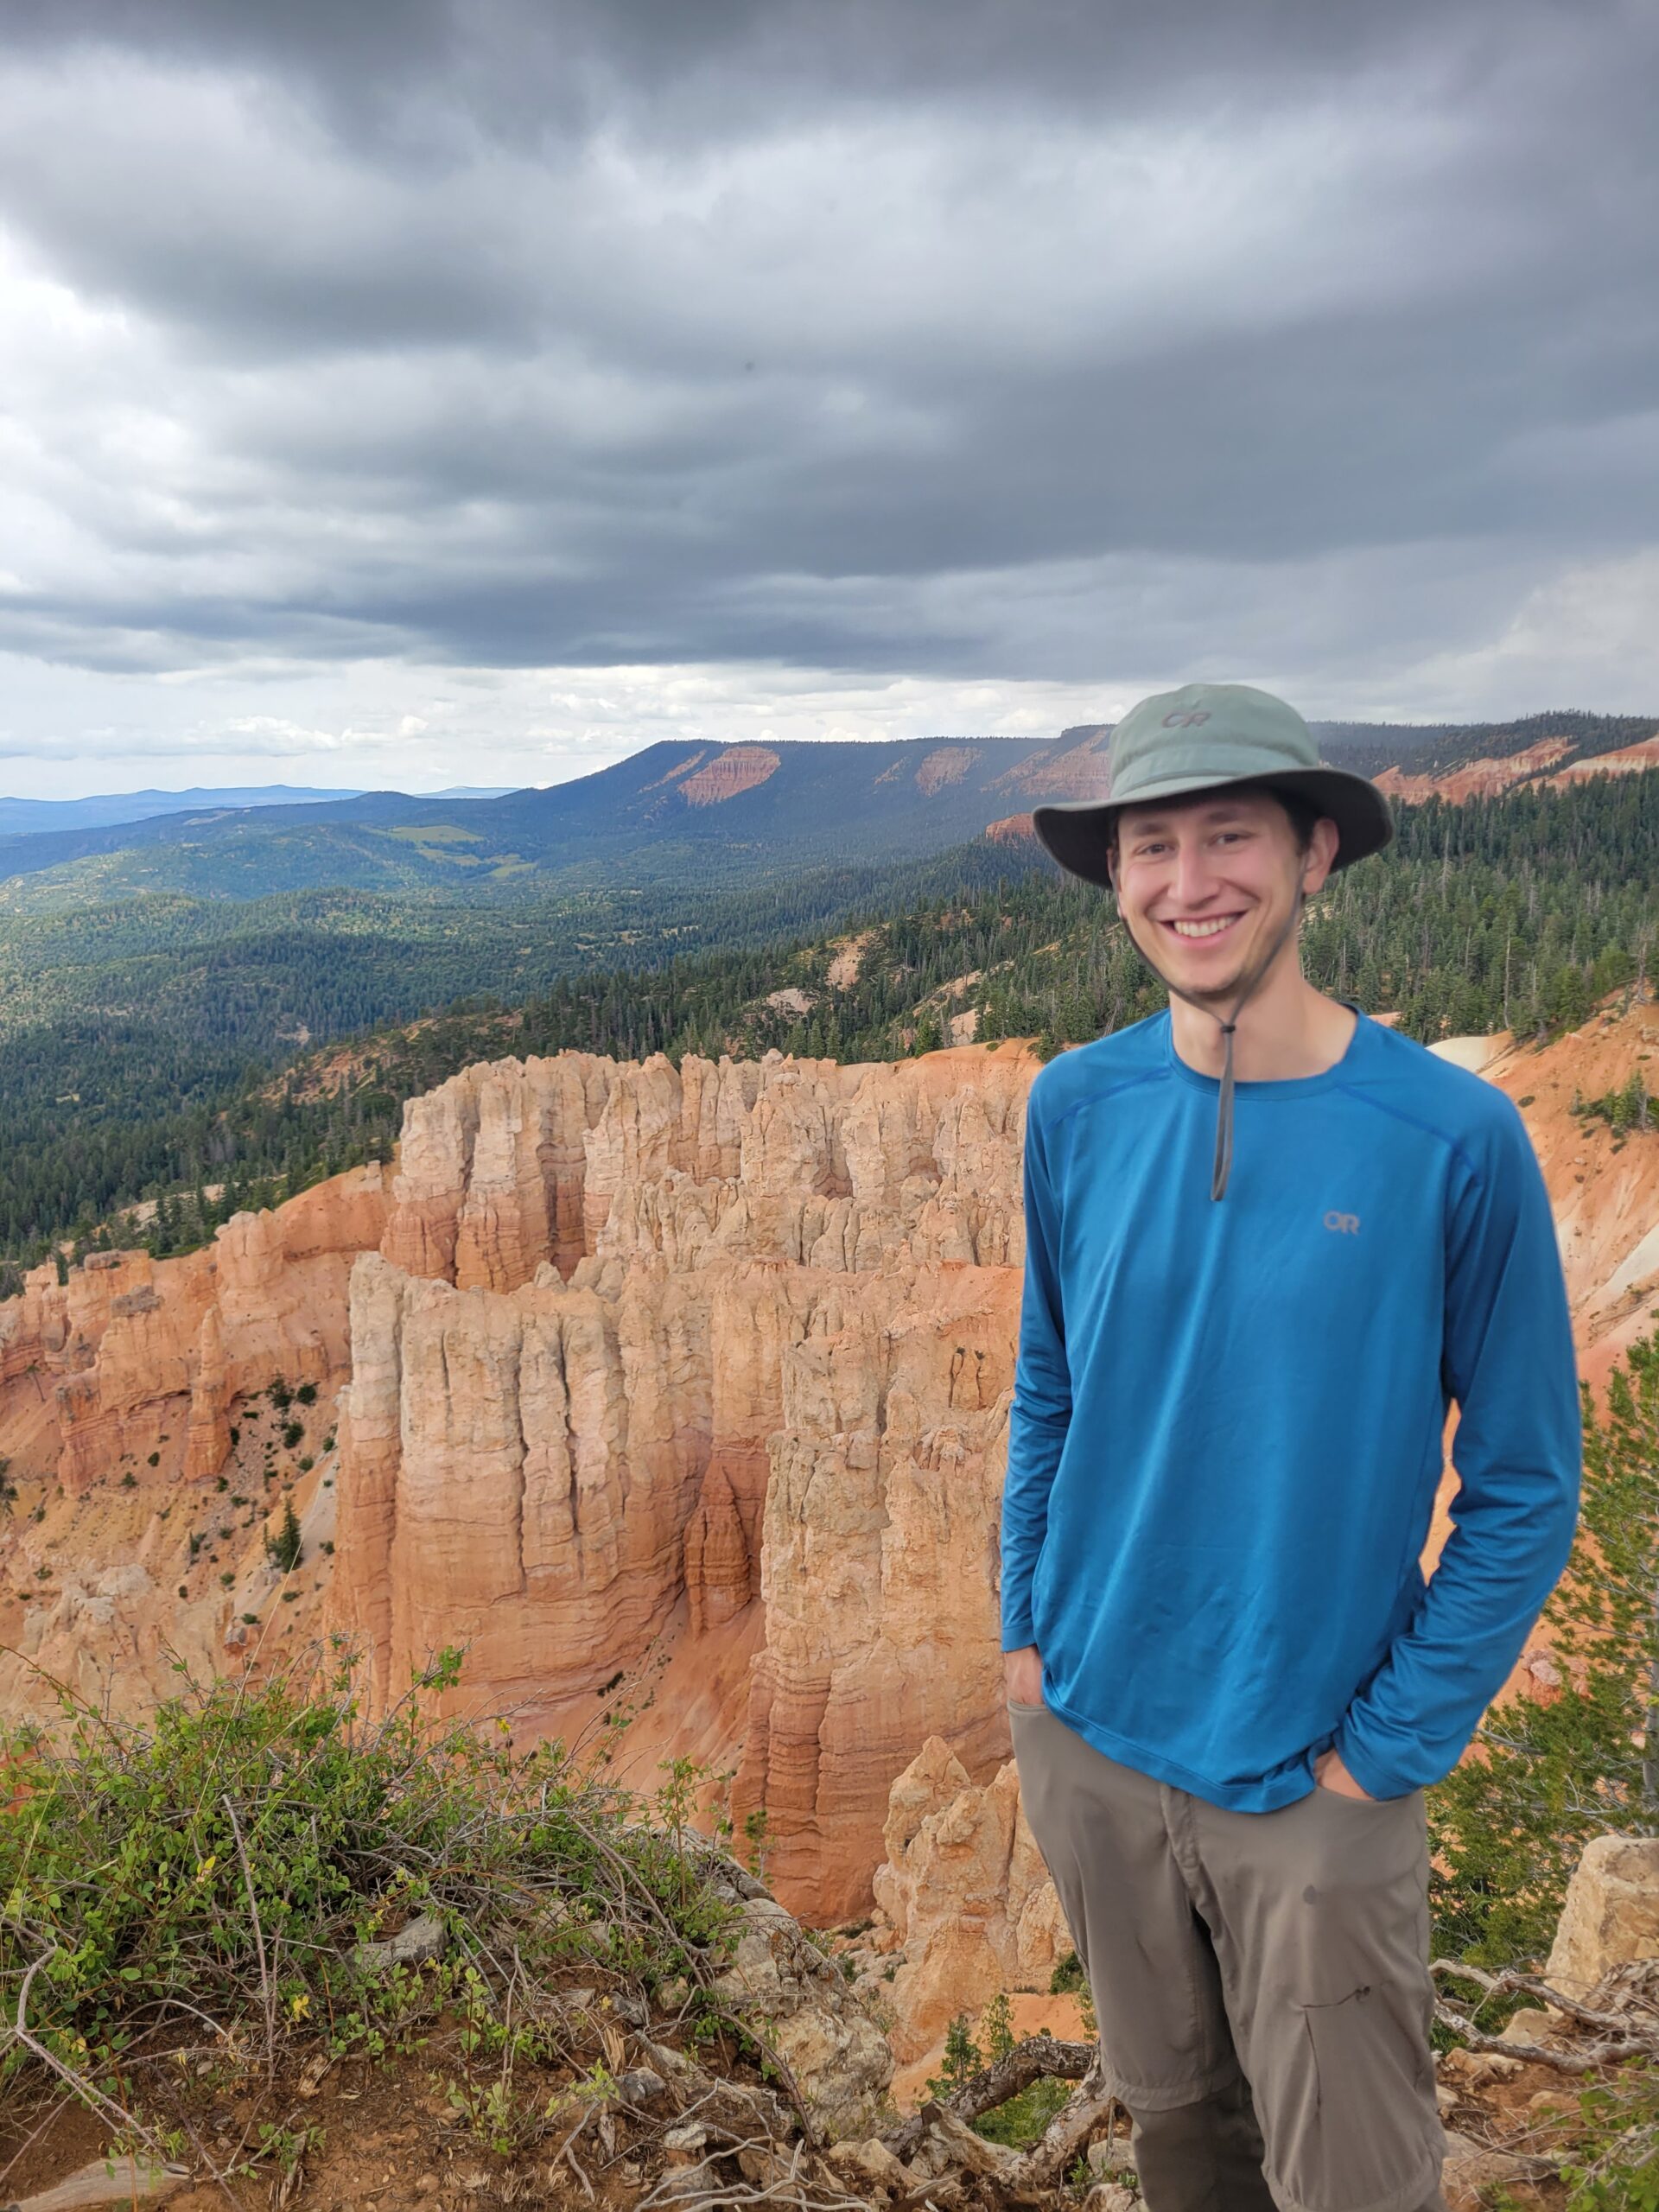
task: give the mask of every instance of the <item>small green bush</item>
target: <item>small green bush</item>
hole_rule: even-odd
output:
[[[1069,2080],[1053,2076],[1042,2076],[1001,2106],[986,2113],[973,2123],[976,2132],[987,2139],[1023,2151],[1039,2142],[1052,2120],[1064,2108],[1074,2086]]]
[[[327,1667],[239,1680],[191,1681],[144,1723],[111,1718],[62,1693],[63,1741],[15,1728],[0,1735],[16,1795],[0,1805],[0,2104],[22,2077],[43,2075],[41,2050],[87,2103],[154,2144],[155,2102],[182,2077],[175,2067],[137,2063],[234,2044],[274,2065],[287,2045],[323,2036],[335,2051],[385,2052],[410,2022],[463,2005],[479,2049],[499,2053],[521,2030],[533,1991],[550,1992],[561,1970],[600,1968],[645,1988],[682,1976],[711,2028],[724,2012],[707,1986],[728,1959],[736,1910],[715,1892],[721,1863],[680,1827],[642,1821],[631,1794],[585,1775],[556,1741],[516,1756],[508,1732],[427,1719],[422,1700],[457,1683],[460,1655],[444,1652],[389,1715],[365,1720],[352,1654],[336,1643]],[[421,1910],[438,1914],[450,1932],[448,1956],[429,1968],[366,1977],[353,1954]]]

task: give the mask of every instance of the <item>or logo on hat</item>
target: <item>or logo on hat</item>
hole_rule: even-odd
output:
[[[1205,722],[1211,718],[1209,709],[1172,713],[1165,717],[1162,725],[1165,728],[1196,727]]]
[[[1358,1235],[1360,1226],[1359,1217],[1332,1209],[1324,1215],[1324,1225],[1327,1230],[1347,1235]]]

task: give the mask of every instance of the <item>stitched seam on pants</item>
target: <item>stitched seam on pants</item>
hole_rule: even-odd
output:
[[[1207,2075],[1219,2063],[1220,2055],[1213,2046],[1209,2017],[1204,2005],[1194,1962],[1194,1948],[1198,1939],[1194,1929],[1190,1942],[1183,1947],[1183,1960],[1188,1991],[1190,2014],[1198,2030],[1199,2074]],[[1160,1791],[1166,1843],[1194,1922],[1202,1921],[1188,1875],[1171,1832],[1168,1802]],[[1178,1806],[1178,1814],[1191,1822],[1190,1799]]]

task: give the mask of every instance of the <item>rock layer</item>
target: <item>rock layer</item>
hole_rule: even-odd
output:
[[[891,1984],[893,2049],[900,2062],[917,2059],[936,2048],[956,2012],[976,2014],[999,1992],[1047,1989],[1054,1971],[1072,1948],[1059,1901],[1022,1811],[1015,1764],[1009,1758],[986,1784],[976,1786],[944,1740],[933,1736],[893,1785],[884,1834],[887,1859],[874,1873],[874,1897],[905,1956]]]
[[[382,1233],[386,1207],[382,1170],[372,1166],[315,1186],[275,1212],[237,1216],[204,1251],[156,1262],[143,1250],[95,1254],[60,1283],[53,1264],[31,1272],[22,1297],[0,1305],[0,1452],[18,1500],[0,1519],[0,1712],[55,1719],[54,1681],[66,1682],[95,1706],[139,1711],[176,1689],[180,1660],[198,1677],[305,1637],[330,1562],[321,1519],[332,1519],[329,1401],[349,1362],[346,1292],[352,1261]],[[275,1586],[262,1542],[266,1521],[287,1498],[280,1480],[316,1529],[308,1540],[303,1592],[273,1621],[264,1615]],[[282,1414],[264,1394],[278,1380],[306,1395]]]
[[[228,1451],[231,1402],[281,1376],[292,1384],[340,1380],[349,1361],[346,1288],[353,1260],[379,1240],[386,1211],[381,1168],[354,1169],[301,1194],[277,1211],[237,1215],[203,1251],[159,1262],[141,1249],[92,1254],[60,1284],[51,1262],[29,1273],[22,1297],[0,1304],[0,1440],[29,1433],[33,1451],[71,1496],[128,1472],[140,1486],[160,1488],[216,1472]],[[36,1409],[51,1404],[44,1434]]]
[[[766,1642],[754,1665],[734,1811],[766,1813],[773,1874],[792,1902],[825,1918],[865,1897],[893,1777],[936,1732],[978,1769],[1007,1753],[998,1682],[996,1525],[1022,1251],[1017,1184],[1029,1056],[1009,1046],[864,1067],[787,1060],[617,1064],[578,1054],[470,1070],[411,1107],[382,1252],[358,1264],[333,1619],[364,1642],[379,1695],[441,1644],[467,1642],[467,1694],[559,1705],[639,1664],[684,1596],[694,1639],[763,1605]]]

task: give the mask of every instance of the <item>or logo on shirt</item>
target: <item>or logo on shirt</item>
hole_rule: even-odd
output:
[[[1323,1223],[1327,1230],[1349,1235],[1357,1235],[1360,1228],[1359,1217],[1356,1215],[1332,1210],[1324,1215]]]

